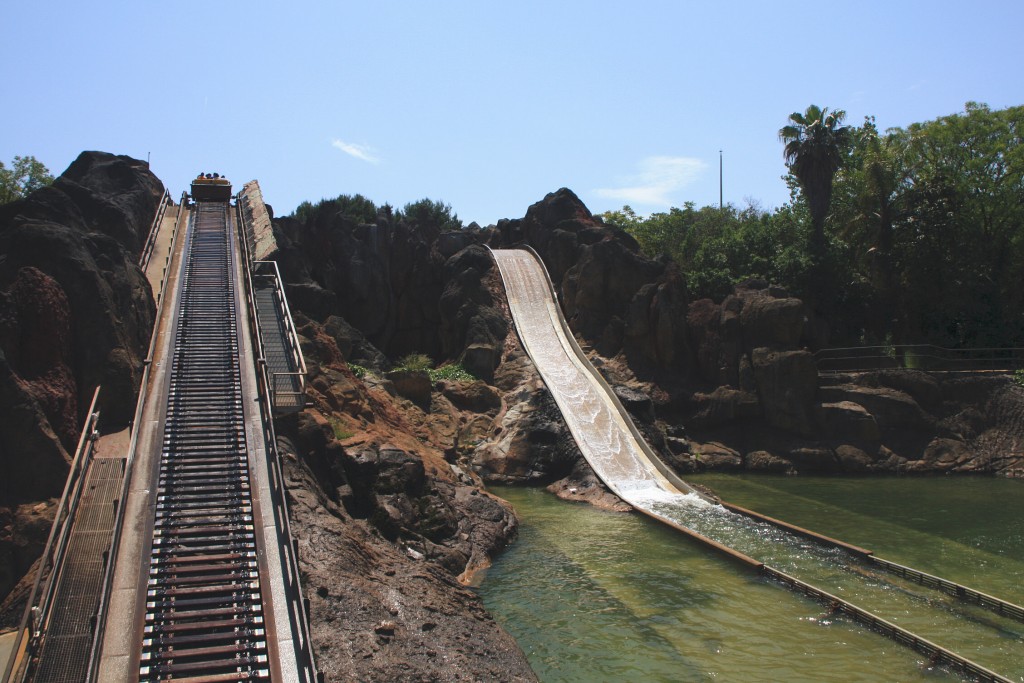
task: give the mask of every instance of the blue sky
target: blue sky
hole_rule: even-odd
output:
[[[562,186],[571,187],[595,213],[629,204],[643,214],[692,201],[699,206],[718,203],[720,148],[724,154],[724,201],[743,207],[749,198],[770,209],[788,200],[778,131],[790,113],[812,103],[846,110],[853,125],[874,114],[880,127],[902,126],[960,111],[968,100],[998,108],[1024,104],[1022,1],[761,2],[414,2],[74,2],[58,0],[34,3],[6,1],[0,9],[0,62],[6,67],[0,121],[0,161],[31,153],[58,174],[85,148],[147,158],[176,198],[198,171],[220,171],[238,184],[255,177],[278,215],[289,213],[300,201],[356,193],[397,206],[426,197],[447,201],[466,223],[521,217],[529,205]]]

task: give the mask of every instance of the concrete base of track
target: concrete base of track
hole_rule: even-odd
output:
[[[0,634],[0,671],[5,670],[11,656],[17,635],[17,631],[15,630],[6,633]]]
[[[146,275],[151,285],[154,299],[156,299],[160,290],[161,283],[167,279],[167,274],[177,265],[173,263],[172,247],[176,251],[180,250],[183,235],[179,235],[176,242],[174,229],[179,220],[179,213],[181,219],[179,228],[183,233],[189,216],[189,207],[179,206],[169,206],[158,229],[152,254],[146,269]]]

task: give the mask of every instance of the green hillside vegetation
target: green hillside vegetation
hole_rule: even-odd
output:
[[[400,210],[396,211],[390,204],[384,204],[379,207],[372,201],[360,194],[342,195],[332,199],[324,199],[315,204],[307,201],[301,203],[296,209],[292,216],[304,223],[327,221],[339,215],[354,223],[376,223],[381,219],[393,225],[400,221],[426,228],[443,231],[462,229],[463,225],[449,204],[427,198],[407,204]]]
[[[722,298],[736,282],[755,276],[780,284],[810,304],[829,324],[833,343],[932,343],[949,347],[1019,346],[1024,332],[1024,164],[1024,106],[994,111],[982,104],[968,103],[964,112],[881,133],[870,117],[858,127],[842,126],[843,114],[813,107],[793,115],[779,136],[786,145],[791,201],[774,212],[730,206],[697,208],[691,203],[643,218],[628,207],[602,215],[605,221],[629,231],[649,256],[668,255],[680,264],[693,298]],[[834,159],[829,201],[821,209],[826,178],[799,178],[801,151],[818,160],[817,174],[827,174]]]
[[[9,168],[0,160],[0,205],[12,202],[22,198],[35,190],[52,183],[54,178],[45,165],[40,162],[33,156],[15,156]]]

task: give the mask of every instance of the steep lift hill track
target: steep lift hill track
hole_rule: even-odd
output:
[[[178,207],[168,253],[180,245],[180,256],[168,256],[158,298],[160,305],[126,457],[90,461],[96,414],[87,423],[75,461],[86,463],[74,470],[92,473],[107,463],[121,473],[97,506],[72,502],[59,532],[60,548],[45,583],[56,600],[32,598],[4,682],[70,683],[86,681],[187,681],[194,683],[321,680],[313,660],[293,541],[290,534],[283,477],[276,450],[264,339],[282,333],[280,325],[260,329],[249,254],[240,250],[229,184],[219,183],[217,196]],[[94,507],[115,518],[100,539],[88,514]],[[176,239],[184,215],[189,217],[182,243]],[[85,573],[79,558],[98,566]]]
[[[182,286],[178,328],[175,335],[159,477],[139,680],[160,680],[185,673],[222,676],[218,680],[269,680],[267,653],[243,413],[233,270],[231,266],[226,202],[199,202]]]

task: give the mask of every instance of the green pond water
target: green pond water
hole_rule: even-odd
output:
[[[522,522],[519,538],[485,575],[479,589],[487,607],[520,644],[541,681],[958,681],[958,675],[929,665],[921,655],[746,570],[643,515],[611,513],[560,500],[542,490],[501,488],[494,491],[514,504]],[[985,478],[876,479],[704,475],[687,479],[713,488],[726,500],[875,551],[877,555],[969,586],[1018,604],[1024,603],[1024,482]],[[1024,681],[1024,625],[851,561],[847,557],[728,514],[681,507],[669,514],[732,546],[844,598],[1015,681]]]

